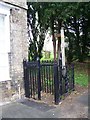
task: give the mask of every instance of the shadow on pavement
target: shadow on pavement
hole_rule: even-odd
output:
[[[31,107],[39,110],[43,112],[45,112],[52,109],[57,108],[54,106],[49,106],[49,105],[45,103],[41,103],[30,100],[26,99],[24,99],[21,101],[18,102],[21,103],[29,107]]]

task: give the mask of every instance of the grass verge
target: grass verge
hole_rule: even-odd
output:
[[[75,84],[77,84],[81,86],[88,86],[88,64],[86,63],[76,63],[75,66]]]

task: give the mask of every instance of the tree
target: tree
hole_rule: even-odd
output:
[[[88,42],[90,39],[89,35],[90,31],[88,28],[90,26],[89,22],[90,20],[89,18],[90,14],[89,10],[90,12],[90,3],[78,3],[75,9],[73,6],[74,10],[74,13],[72,14],[67,18],[65,23],[66,35],[68,37],[69,45],[68,55],[67,57],[69,62],[74,61],[72,60],[77,60],[81,62],[85,60],[87,57],[89,53],[88,44],[89,46]],[[73,40],[72,38],[73,35]]]
[[[28,13],[27,11],[28,24],[29,32],[28,30],[30,40],[29,38],[29,61],[30,59],[30,58],[35,61],[37,58],[37,57],[41,58],[42,56],[42,51],[41,53],[44,43],[46,31],[47,29],[45,24],[44,23],[43,19],[42,19],[43,17],[44,7],[41,7],[44,5],[40,3],[36,4],[38,3],[30,3],[29,1],[28,6]]]
[[[60,33],[61,26],[64,25],[65,33],[66,38],[67,36],[67,40],[65,41],[69,42],[69,48],[67,51],[67,59],[70,63],[71,62],[74,60],[83,61],[84,59],[82,58],[86,58],[89,52],[89,48],[90,30],[90,2],[88,3],[67,3],[56,3],[52,2],[54,3],[28,3],[28,22],[31,27],[31,31],[32,33],[33,39],[30,39],[30,43],[29,52],[33,60],[37,60],[36,59],[38,55],[41,59],[41,52],[43,48],[45,38],[45,34],[47,31],[49,27],[52,35],[52,39],[54,52],[54,60],[56,60],[56,42],[55,33]],[[60,37],[58,37],[58,57],[60,53],[60,46],[61,40],[60,42]],[[38,15],[38,20],[36,18],[36,12]],[[39,40],[37,40],[37,38],[39,35]],[[38,23],[36,27],[36,20],[37,22]]]

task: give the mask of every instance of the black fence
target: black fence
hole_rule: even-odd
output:
[[[62,63],[60,59],[59,62],[60,63],[50,61],[46,61],[40,62],[40,60],[38,60],[34,62],[33,61],[29,62],[24,60],[23,62],[24,74],[24,79],[25,95],[26,97],[31,98],[37,99],[41,100],[41,91],[46,93],[50,93],[50,94],[54,95],[55,104],[59,104],[60,100],[61,100],[63,95],[68,93],[72,91],[73,89],[74,91],[74,66],[72,65],[67,65],[62,68]]]

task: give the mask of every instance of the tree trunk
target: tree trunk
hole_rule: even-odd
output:
[[[80,42],[79,29],[79,22],[76,18],[75,16],[74,18],[75,29],[76,37],[76,55],[78,60],[80,61],[81,57],[81,51],[80,46]]]
[[[52,14],[51,19],[51,26],[52,36],[53,48],[54,57],[54,61],[56,61],[56,41],[54,33],[54,16]]]
[[[58,43],[57,50],[57,54],[58,62],[60,58],[61,46],[61,37],[58,37]],[[58,34],[60,34],[61,27],[62,21],[58,19]]]

